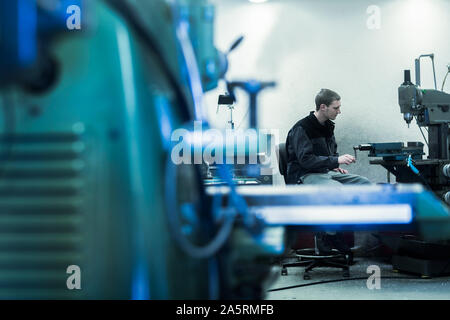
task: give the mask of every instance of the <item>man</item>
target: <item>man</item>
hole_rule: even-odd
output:
[[[337,146],[334,135],[334,123],[330,120],[335,120],[340,113],[341,99],[337,93],[328,89],[322,89],[317,95],[315,99],[316,111],[312,111],[310,115],[297,122],[289,132],[286,143],[287,157],[287,181],[291,184],[296,184],[300,183],[309,184],[331,185],[350,184],[369,184],[371,183],[367,178],[353,174],[349,174],[347,170],[340,168],[339,165],[343,164],[348,165],[356,161],[352,155],[346,154],[340,156],[337,152]]]
[[[340,168],[340,165],[348,165],[357,161],[354,157],[348,154],[340,156],[337,152],[337,146],[334,135],[334,123],[332,122],[341,112],[341,97],[335,92],[328,89],[322,89],[315,98],[316,110],[311,112],[310,115],[297,122],[289,132],[286,143],[287,157],[287,183],[294,184],[302,183],[307,184],[330,185],[353,184],[372,184],[367,178],[357,175],[349,174],[347,170]],[[329,254],[333,248],[351,255],[350,249],[343,240],[341,233],[318,233],[316,236],[317,241],[316,245],[320,254]]]

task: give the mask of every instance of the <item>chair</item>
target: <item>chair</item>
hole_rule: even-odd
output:
[[[319,252],[317,243],[319,234],[315,234],[314,239],[314,248],[302,249],[295,250],[295,254],[296,262],[291,262],[293,257],[284,259],[281,262],[281,275],[288,275],[287,267],[292,267],[305,266],[303,278],[308,281],[311,278],[309,272],[315,268],[320,267],[328,267],[341,268],[343,271],[343,277],[350,277],[349,266],[353,263],[353,259],[352,255],[333,249],[330,255],[321,255]],[[286,184],[287,184],[287,152],[285,143],[281,143],[276,146],[276,154],[280,173],[283,177]]]
[[[287,184],[287,154],[286,145],[285,143],[281,143],[275,147],[278,164],[280,173],[283,177],[286,184]]]

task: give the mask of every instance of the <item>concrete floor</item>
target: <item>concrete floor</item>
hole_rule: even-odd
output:
[[[350,267],[350,279],[363,277],[366,279],[340,281],[287,289],[276,291],[267,292],[266,299],[271,300],[288,300],[292,299],[303,300],[414,300],[419,299],[446,300],[450,300],[450,276],[427,279],[422,279],[416,275],[392,272],[392,266],[380,259],[372,258],[355,258],[356,264]],[[338,279],[343,279],[341,270],[332,268],[318,268],[310,272],[311,280],[303,280],[303,267],[294,267],[288,269],[288,275],[284,276],[280,276],[280,266],[274,266],[272,270],[273,274],[272,283],[268,286],[268,290],[272,289]],[[371,265],[376,265],[380,267],[381,274],[380,289],[368,289],[367,284],[367,279],[371,274],[367,273],[367,268]],[[402,279],[389,279],[384,277],[398,277]],[[412,277],[416,279],[407,279]]]

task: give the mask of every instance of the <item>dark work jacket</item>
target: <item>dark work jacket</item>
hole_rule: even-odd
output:
[[[301,183],[300,178],[304,175],[310,173],[325,173],[339,166],[338,159],[337,146],[334,135],[334,123],[328,119],[322,126],[312,111],[310,115],[302,119],[295,124],[289,132],[286,142],[287,158],[287,184],[294,184]]]

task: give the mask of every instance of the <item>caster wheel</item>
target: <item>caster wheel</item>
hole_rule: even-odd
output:
[[[311,276],[307,274],[304,274],[303,277],[304,280],[310,280],[311,278]]]
[[[287,269],[282,269],[281,271],[281,275],[284,276],[286,276],[288,274]]]

